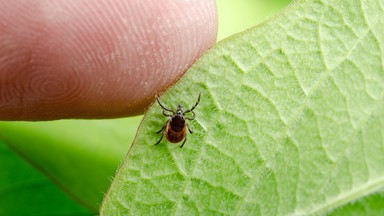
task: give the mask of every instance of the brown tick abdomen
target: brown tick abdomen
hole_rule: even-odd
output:
[[[166,138],[169,142],[174,143],[178,143],[185,139],[186,133],[186,128],[188,127],[183,127],[181,131],[179,132],[173,131],[170,125],[170,123],[169,121],[166,127]]]

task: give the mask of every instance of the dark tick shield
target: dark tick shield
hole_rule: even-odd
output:
[[[201,92],[198,97],[197,101],[193,107],[183,112],[183,106],[179,104],[175,111],[164,106],[160,101],[158,97],[156,97],[158,103],[163,109],[163,115],[170,118],[166,121],[163,127],[155,133],[160,133],[162,134],[159,140],[155,145],[158,145],[162,140],[165,134],[168,141],[172,143],[178,143],[184,141],[180,147],[181,148],[183,147],[187,139],[186,135],[187,129],[192,135],[193,131],[190,128],[186,121],[187,120],[195,120],[195,114],[193,111],[200,102]],[[190,112],[192,113],[192,117],[187,117],[184,115]]]

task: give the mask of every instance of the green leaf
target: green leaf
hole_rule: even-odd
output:
[[[0,168],[1,172],[0,179],[0,215],[10,215],[14,216],[21,215],[61,215],[65,216],[76,215],[93,215],[91,212],[80,205],[70,198],[46,177],[20,158],[9,149],[8,149],[4,143],[0,142]]]
[[[159,105],[155,104],[146,113],[135,142],[103,202],[101,215],[205,215],[216,214],[239,215],[304,215],[329,213],[334,209],[362,199],[366,196],[377,193],[384,185],[384,55],[384,2],[380,0],[356,0],[346,1],[318,0],[314,1],[298,1],[274,18],[252,29],[220,43],[208,52],[192,66],[183,78],[160,98],[164,104],[175,109],[178,103],[190,108],[195,102],[198,94],[202,92],[201,102],[195,110],[196,120],[188,122],[195,133],[186,135],[188,139],[183,149],[164,141],[154,146],[160,135],[154,132],[159,130],[166,120]]]
[[[0,135],[2,140],[16,153],[24,158],[52,180],[66,192],[72,196],[76,201],[82,204],[92,211],[97,212],[103,197],[106,192],[117,169],[132,142],[139,121],[141,117],[109,120],[65,120],[46,122],[0,122]],[[8,172],[20,172],[17,170],[8,170]],[[25,199],[22,196],[18,199]]]
[[[340,207],[329,214],[330,216],[335,215],[333,216],[338,216],[365,215],[384,215],[384,194],[382,190],[380,193],[376,193],[360,199],[355,202],[352,202]]]

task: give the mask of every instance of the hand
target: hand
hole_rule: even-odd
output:
[[[106,118],[127,116],[139,114],[153,101],[156,93],[163,91],[185,71],[204,51],[215,43],[217,30],[216,8],[214,0],[177,1],[173,0],[158,1],[148,0],[39,0],[29,1],[13,0],[0,0],[0,120],[44,120],[68,118]]]

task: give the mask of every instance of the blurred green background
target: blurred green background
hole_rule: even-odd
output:
[[[0,216],[5,215],[93,215],[97,212],[102,199],[106,192],[119,165],[123,160],[133,140],[142,116],[110,120],[68,120],[45,122],[0,122]],[[218,31],[218,41],[256,25],[289,4],[290,0],[273,0],[269,1],[255,0],[241,0],[237,1],[223,0],[217,0],[219,30]]]
[[[218,22],[219,26],[218,31],[218,41],[230,36],[250,28],[256,25],[269,17],[273,16],[276,13],[283,8],[289,5],[293,1],[289,0],[240,0],[236,1],[226,0],[217,0]]]

